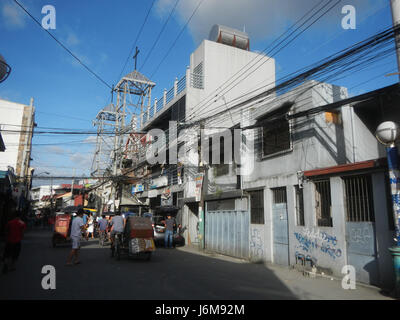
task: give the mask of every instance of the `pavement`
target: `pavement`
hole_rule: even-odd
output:
[[[380,292],[379,288],[357,284],[355,291],[342,289],[340,280],[319,277],[315,278],[306,277],[297,270],[270,264],[251,263],[247,261],[200,250],[196,247],[188,246],[171,249],[158,248],[150,261],[127,257],[118,261],[110,257],[110,247],[100,247],[97,240],[83,241],[81,252],[82,264],[70,267],[64,266],[70,249],[69,245],[51,248],[51,230],[30,230],[23,241],[21,255],[17,265],[17,270],[0,276],[0,299],[122,299],[145,300],[349,300],[392,300]],[[56,290],[44,290],[41,283],[46,274],[41,272],[44,265],[54,266],[56,273]]]

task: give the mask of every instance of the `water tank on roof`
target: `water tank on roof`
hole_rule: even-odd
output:
[[[247,33],[221,25],[214,25],[210,31],[209,40],[228,45],[246,50],[249,50],[249,37]]]

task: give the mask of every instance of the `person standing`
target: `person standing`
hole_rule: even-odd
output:
[[[90,236],[93,240],[94,238],[94,221],[93,217],[91,213],[89,213],[87,222],[88,226],[87,233],[87,240]]]
[[[79,256],[80,242],[82,234],[83,230],[84,232],[85,225],[82,217],[84,213],[83,209],[79,209],[77,213],[77,216],[73,219],[71,227],[71,232],[70,236],[72,243],[72,249],[68,257],[66,266],[71,266],[72,264],[72,260],[74,260],[74,264],[79,264],[80,262],[78,258]]]
[[[168,215],[167,218],[164,223],[166,228],[165,230],[164,243],[165,248],[172,248],[173,246],[173,235],[174,227],[176,224],[175,219],[170,216],[172,215]]]
[[[6,228],[6,242],[3,259],[4,258],[3,274],[9,272],[7,271],[12,271],[16,269],[15,265],[20,253],[21,249],[21,241],[23,237],[24,233],[26,229],[26,224],[20,218],[20,213],[19,211],[13,214],[13,218],[7,223]]]
[[[103,239],[106,239],[106,236],[108,224],[108,220],[107,220],[105,215],[102,215],[102,217],[98,222],[99,234],[99,238],[104,237]]]

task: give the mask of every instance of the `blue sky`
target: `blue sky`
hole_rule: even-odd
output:
[[[9,78],[0,85],[0,98],[29,105],[29,98],[34,96],[36,109],[36,123],[41,127],[95,130],[92,121],[100,109],[110,102],[110,90],[80,65],[23,12],[12,0],[0,0],[0,52],[13,69]],[[21,2],[40,22],[43,16],[41,12],[43,6],[49,4],[56,8],[56,29],[50,31],[104,80],[111,85],[116,83],[147,12],[153,0],[21,0]],[[251,51],[261,51],[320,0],[205,0],[168,56],[151,80],[157,84],[153,97],[160,97],[164,88],[170,89],[176,76],[182,77],[189,62],[189,56],[207,35],[212,26],[217,23],[244,30],[250,35]],[[332,11],[276,56],[278,78],[304,67],[369,36],[391,25],[390,0],[350,0],[341,2]],[[77,175],[89,175],[93,146],[87,136],[50,136],[36,135],[33,140],[33,165],[38,173],[45,171],[58,175],[71,175],[74,167]],[[200,0],[180,0],[160,39],[146,64],[142,65],[176,0],[156,0],[137,44],[140,50],[138,69],[148,77],[152,74]],[[334,83],[350,88],[350,94],[358,94],[394,83],[398,80],[397,76],[386,77],[382,74],[396,71],[396,63],[394,55],[378,63],[373,68]],[[355,30],[345,30],[341,27],[342,7],[349,4],[355,6],[357,19]],[[130,57],[125,74],[133,70],[133,61]]]

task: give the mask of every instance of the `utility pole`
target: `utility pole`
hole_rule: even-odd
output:
[[[72,204],[70,205],[74,205],[74,200],[73,202],[74,198],[73,194],[74,184],[75,168],[73,170],[73,176],[71,184],[71,196]]]
[[[391,7],[392,15],[393,27],[398,27],[400,24],[400,0],[391,0]],[[395,38],[396,50],[399,75],[399,81],[400,79],[400,33],[398,30],[395,35]]]
[[[119,136],[120,132],[119,127],[119,111],[120,95],[118,91],[117,96],[116,117],[115,131],[114,144],[114,152],[113,173],[113,177],[114,179],[112,187],[113,187],[113,200],[114,212],[116,212],[116,203],[117,183],[117,179],[116,181],[117,173],[117,166],[118,160],[117,151],[119,148]]]
[[[205,195],[207,194],[208,182],[208,168],[207,164],[204,163],[204,160],[202,156],[202,146],[201,142],[202,132],[204,128],[204,122],[201,122],[200,127],[200,146],[199,150],[200,156],[200,162],[199,164],[202,172],[202,176],[201,195],[199,205],[199,217],[200,217],[199,221],[200,243],[200,248],[204,250],[205,248],[205,218],[206,220],[205,213]]]
[[[53,177],[51,177],[51,183],[50,198],[50,210],[52,213],[53,209]]]

